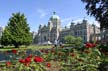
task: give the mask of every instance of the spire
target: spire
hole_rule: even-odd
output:
[[[56,13],[54,10],[53,14],[55,15]]]
[[[73,19],[72,18],[71,25],[74,25]]]
[[[86,21],[85,16],[82,22],[85,23],[87,23],[87,19]]]

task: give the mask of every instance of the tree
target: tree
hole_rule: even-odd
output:
[[[72,44],[74,42],[75,38],[74,36],[68,35],[64,37],[65,42],[68,44]]]
[[[69,35],[68,35],[64,37],[64,39],[67,45],[68,44],[70,46],[78,47],[82,45],[83,41],[81,37],[76,37]]]
[[[10,18],[7,26],[6,26],[1,38],[1,44],[4,45],[14,45],[16,48],[20,46],[21,45],[29,45],[32,41],[32,34],[31,36],[29,25],[28,26],[27,21],[24,15],[24,14],[17,13],[13,13],[11,18]]]
[[[81,37],[76,37],[75,40],[75,44],[74,42],[75,46],[81,46],[83,42],[83,41]]]
[[[85,8],[87,10],[87,14],[95,17],[96,20],[100,22],[100,27],[101,29],[106,28],[108,29],[108,0],[80,0],[84,3],[86,3]]]

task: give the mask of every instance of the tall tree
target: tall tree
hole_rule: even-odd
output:
[[[86,4],[85,7],[86,11],[87,9],[87,14],[95,17],[96,20],[100,22],[100,25],[101,29],[106,28],[108,29],[108,0],[81,0],[82,2]]]
[[[15,47],[19,47],[21,45],[29,45],[32,41],[32,34],[31,36],[29,25],[28,26],[27,21],[24,14],[17,13],[13,13],[11,18],[10,18],[7,26],[6,26],[1,38],[1,44],[4,45],[14,45]]]

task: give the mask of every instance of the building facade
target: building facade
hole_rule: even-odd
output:
[[[86,21],[88,20],[83,19],[81,23],[77,23],[77,24],[72,21],[70,27],[69,28],[65,27],[63,30],[61,27],[61,20],[59,16],[54,12],[52,16],[50,18],[48,22],[48,25],[43,25],[45,26],[40,25],[39,28],[37,36],[38,34],[38,43],[43,43],[49,41],[52,43],[56,42],[54,41],[56,40],[60,40],[58,41],[63,42],[65,36],[67,35],[71,35],[77,37],[81,37],[83,40],[83,42],[87,42],[95,40],[92,38],[96,38],[98,36],[94,37],[93,35],[95,35],[99,33],[100,33],[100,31],[99,27],[98,27],[93,24],[90,24]]]
[[[53,43],[54,43],[55,40],[58,40],[60,32],[60,29],[61,21],[59,17],[59,15],[58,17],[54,11],[53,14],[50,18],[48,22],[48,23],[47,27],[46,25],[42,26],[42,25],[39,26],[38,35],[38,39],[39,43],[43,43],[49,41]]]

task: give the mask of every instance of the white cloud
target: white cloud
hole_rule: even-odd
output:
[[[48,11],[41,9],[37,9],[38,14],[39,12],[40,18],[44,18],[47,14],[48,16]]]

